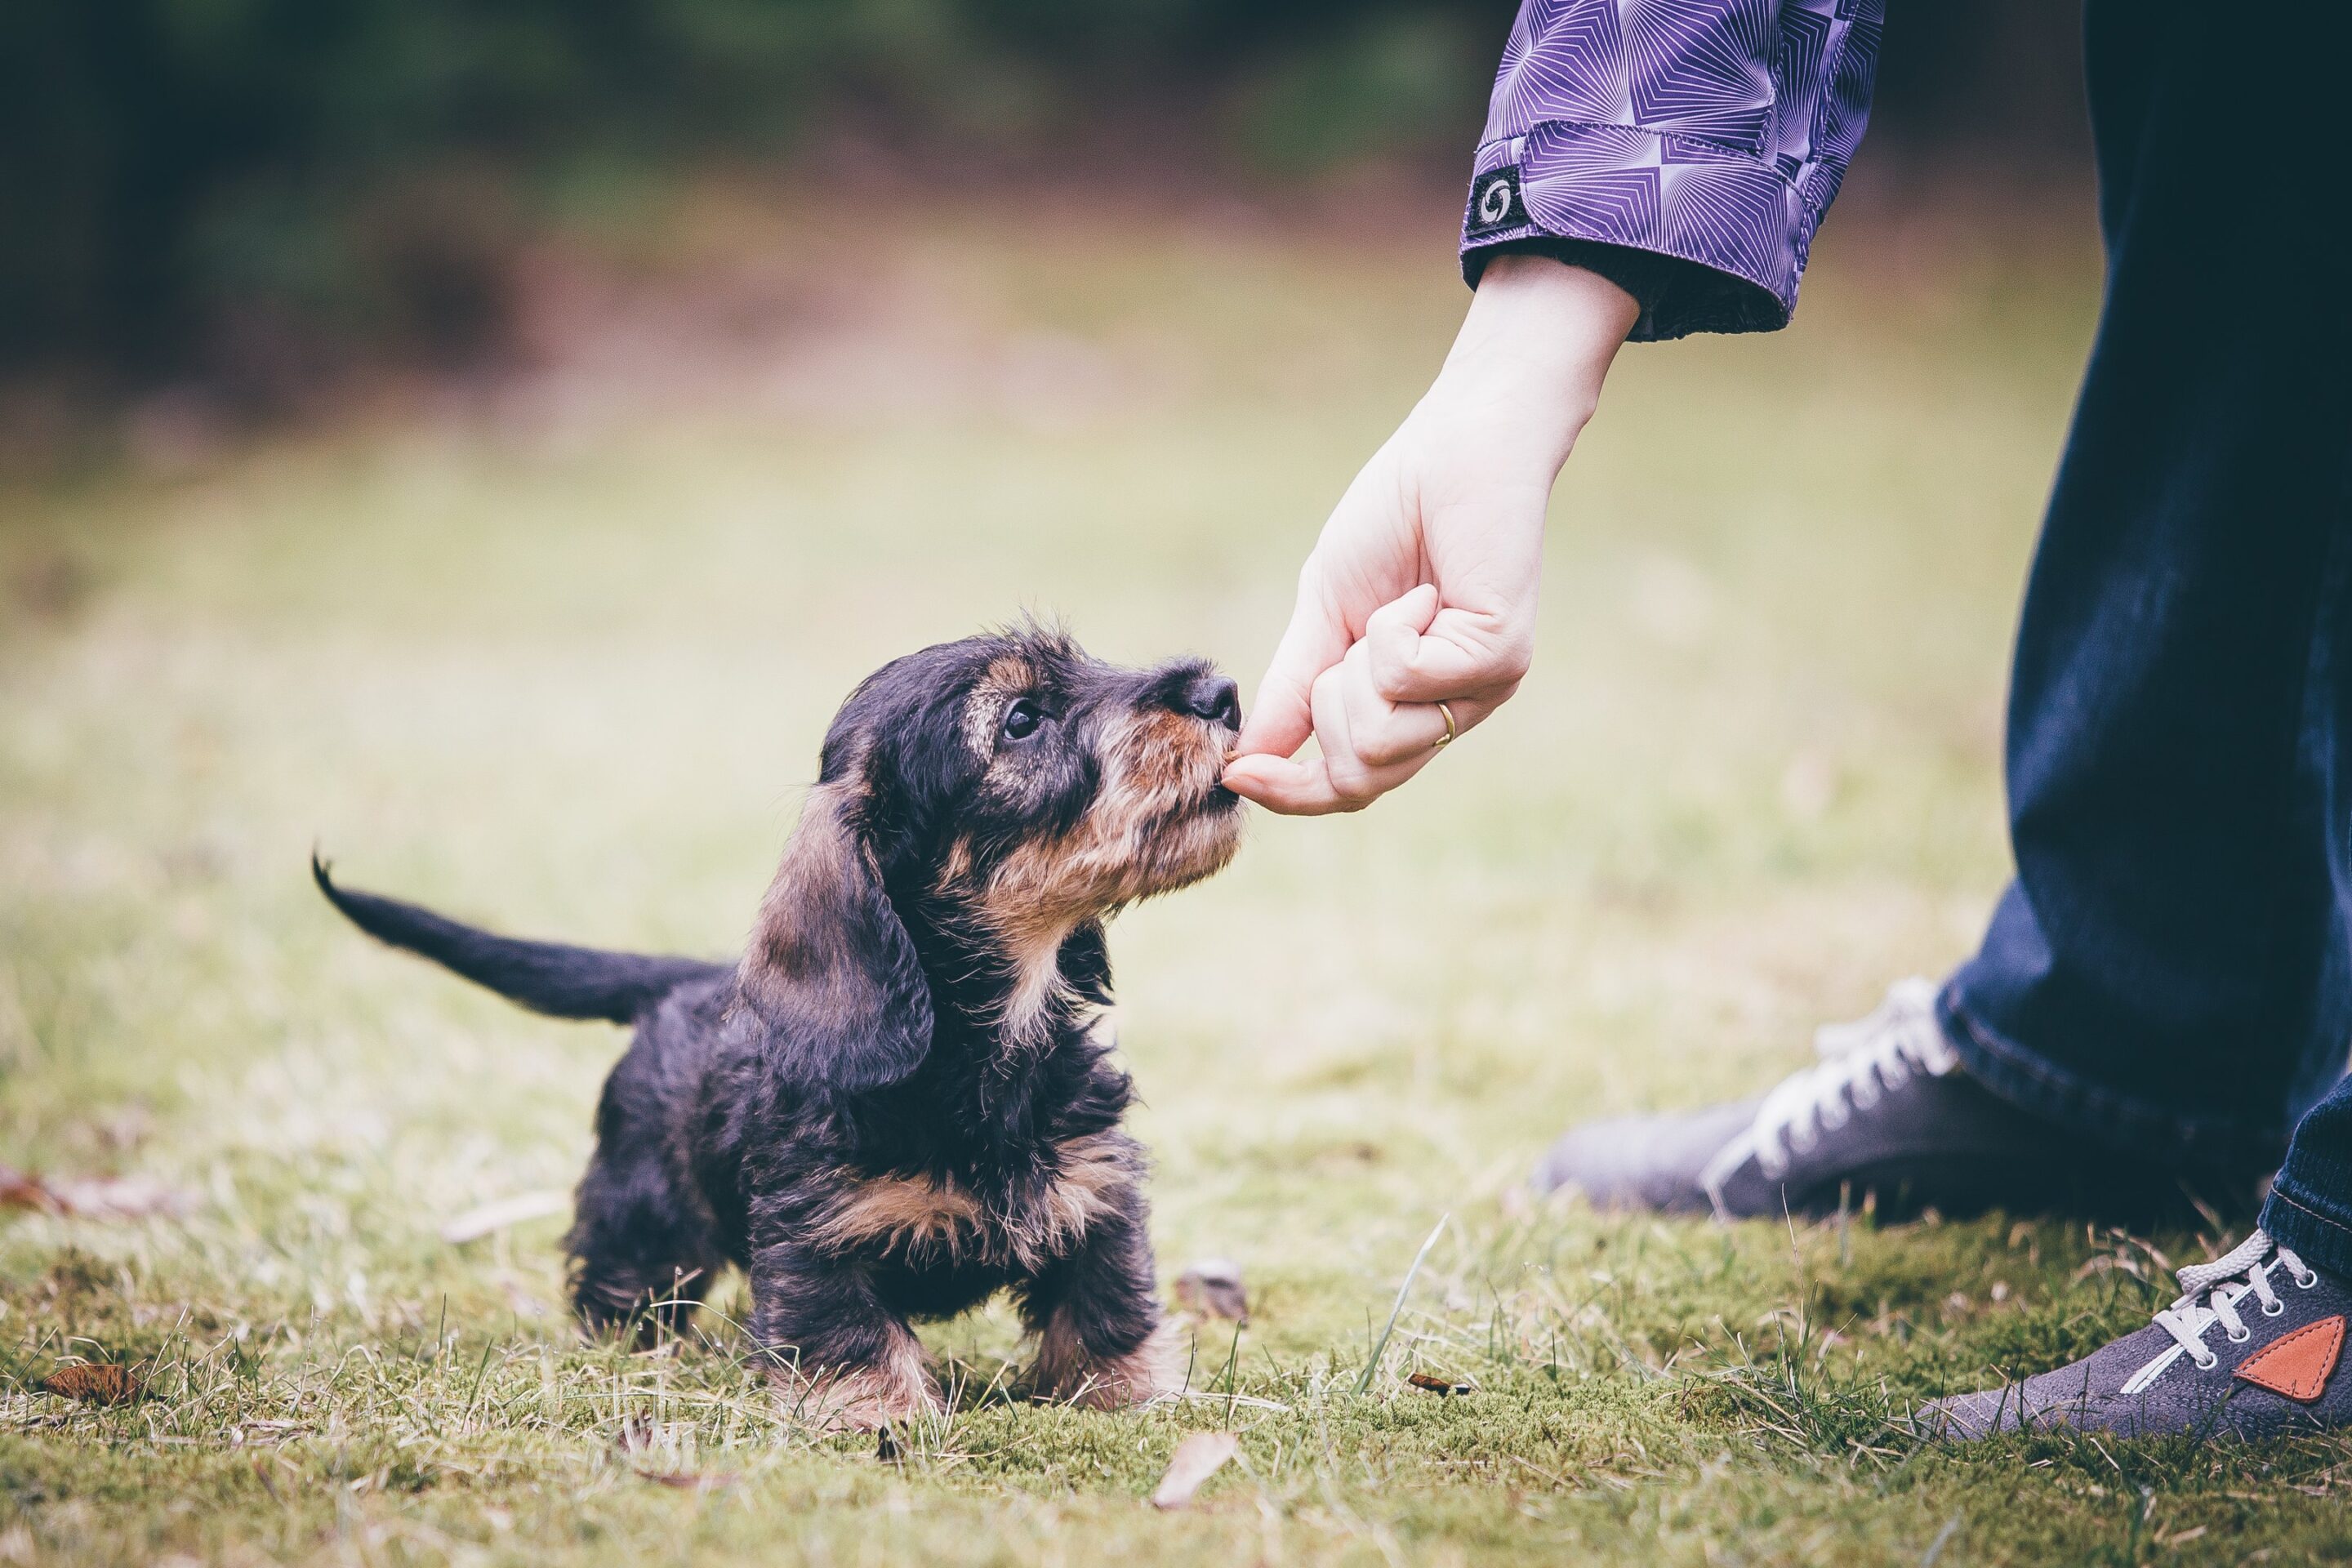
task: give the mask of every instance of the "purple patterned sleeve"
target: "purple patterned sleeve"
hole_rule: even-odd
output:
[[[1525,0],[1501,61],[1465,212],[1462,255],[1472,281],[1494,248],[1539,248],[1549,242],[1612,246],[1665,258],[1658,287],[1645,290],[1636,340],[1677,337],[1693,331],[1774,330],[1789,321],[1813,234],[1864,131],[1884,0]]]

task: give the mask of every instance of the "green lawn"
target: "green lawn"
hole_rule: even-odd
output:
[[[487,1200],[569,1186],[615,1032],[537,1020],[358,938],[319,902],[303,868],[315,840],[348,877],[522,931],[646,949],[730,952],[771,870],[834,703],[885,658],[1037,608],[1112,658],[1200,651],[1254,679],[1323,510],[1426,379],[1461,309],[1443,203],[1289,225],[1255,215],[936,207],[850,249],[835,198],[767,213],[689,202],[624,270],[750,268],[768,314],[589,305],[529,385],[0,491],[0,1162],[66,1175],[150,1174],[190,1195],[184,1217],[128,1222],[0,1215],[0,1561],[1139,1563],[2282,1562],[2352,1554],[2335,1441],[2249,1451],[2035,1436],[1963,1452],[1912,1444],[1894,1424],[1921,1396],[2079,1353],[2170,1298],[2146,1247],[2056,1220],[1727,1228],[1524,1207],[1514,1188],[1549,1135],[1571,1120],[1750,1092],[1807,1058],[1812,1025],[1867,1010],[1887,980],[1961,956],[2004,874],[1998,768],[2001,678],[2017,591],[2095,300],[2086,223],[1833,223],[1793,332],[1629,350],[1559,499],[1540,660],[1518,700],[1401,795],[1351,819],[1257,822],[1230,872],[1115,928],[1123,1045],[1142,1091],[1163,1273],[1203,1254],[1239,1258],[1256,1296],[1250,1328],[1202,1327],[1192,1401],[1126,1415],[1010,1404],[1000,1384],[1017,1331],[1002,1310],[928,1332],[964,1394],[897,1460],[780,1424],[722,1321],[709,1342],[634,1358],[579,1342],[561,1310],[560,1215],[451,1247],[439,1226]],[[1142,1501],[1182,1432],[1239,1429],[1242,1457],[1180,1515]],[[146,1363],[152,1397],[104,1410],[37,1391],[67,1356]],[[1369,1394],[1353,1389],[1416,1246],[1448,1214]],[[1462,1400],[1402,1386],[1416,1364],[1476,1383]]]

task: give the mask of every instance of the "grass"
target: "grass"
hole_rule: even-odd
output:
[[[1106,655],[1205,651],[1254,676],[1321,510],[1416,392],[1460,310],[1440,205],[1302,224],[1222,213],[1024,214],[932,205],[845,252],[811,208],[700,202],[655,247],[688,270],[763,258],[768,314],[666,315],[631,291],[520,383],[328,425],[8,484],[0,521],[0,1161],[64,1173],[160,1176],[192,1196],[184,1217],[111,1224],[23,1213],[0,1221],[0,1562],[1100,1563],[2287,1562],[2352,1555],[2340,1440],[2233,1450],[2034,1436],[1966,1451],[1913,1445],[1898,1417],[1924,1396],[2066,1358],[2144,1319],[2198,1237],[2123,1238],[2054,1220],[1719,1226],[1523,1207],[1513,1186],[1567,1121],[1750,1092],[1806,1058],[1809,1030],[1964,953],[2005,872],[1997,784],[2000,680],[2017,590],[2094,301],[2084,222],[1968,230],[1860,204],[1831,228],[1793,333],[1630,351],[1559,497],[1540,662],[1519,700],[1402,795],[1349,820],[1259,823],[1233,870],[1115,929],[1123,1044],[1144,1093],[1162,1269],[1213,1253],[1244,1262],[1256,1315],[1200,1330],[1192,1399],[1142,1414],[1094,1415],[1007,1399],[1016,1327],[1001,1310],[928,1332],[960,1390],[952,1415],[889,1458],[782,1425],[738,1357],[735,1285],[699,1340],[637,1357],[580,1342],[560,1311],[559,1216],[450,1247],[438,1227],[479,1203],[570,1184],[614,1035],[533,1019],[358,940],[319,904],[302,863],[315,839],[349,876],[521,931],[647,949],[729,952],[763,885],[834,702],[884,658],[1032,608],[1061,612]],[[1183,1432],[1238,1429],[1242,1454],[1182,1515],[1141,1501]],[[143,1363],[153,1396],[114,1409],[65,1404],[37,1383],[70,1357]],[[1370,1381],[1370,1351],[1422,1239],[1445,1213]],[[1403,1385],[1421,1368],[1475,1384],[1461,1399]]]

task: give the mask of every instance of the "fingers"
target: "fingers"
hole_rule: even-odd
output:
[[[1342,788],[1330,765],[1335,751],[1344,755],[1348,744],[1344,714],[1335,703],[1337,668],[1317,678],[1310,697],[1318,755],[1298,759],[1255,755],[1240,756],[1229,765],[1223,780],[1227,787],[1278,813],[1295,816],[1313,816],[1359,809],[1372,797]]]
[[[1360,809],[1412,777],[1431,762],[1449,732],[1445,718],[1433,704],[1390,702],[1374,689],[1369,649],[1360,641],[1335,668],[1327,670],[1312,684],[1309,704],[1319,755],[1296,760],[1260,754],[1237,757],[1223,775],[1226,786],[1277,813],[1304,816]],[[1492,705],[1472,698],[1452,702],[1456,734],[1491,712]]]
[[[1425,703],[1474,695],[1499,700],[1516,690],[1532,658],[1528,639],[1501,626],[1495,617],[1453,607],[1438,608],[1435,589],[1428,589],[1426,602],[1416,602],[1424,590],[1405,596],[1370,617],[1363,641],[1370,665],[1369,679],[1372,689],[1391,703]]]
[[[1367,619],[1362,643],[1384,651],[1388,658],[1406,657],[1440,614],[1440,595],[1435,584],[1423,584],[1374,611]]]
[[[1386,769],[1416,759],[1422,760],[1447,738],[1450,727],[1433,703],[1392,703],[1378,690],[1373,679],[1369,638],[1349,649],[1335,682],[1336,699],[1344,708],[1349,759],[1368,770]],[[1459,698],[1448,705],[1454,709],[1454,731],[1458,731],[1474,710],[1470,700]],[[1318,731],[1320,736],[1324,729],[1318,710]]]

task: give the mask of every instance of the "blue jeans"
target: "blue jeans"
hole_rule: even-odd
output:
[[[2284,1159],[2262,1222],[2310,1261],[2352,1275],[2352,1086],[2342,1081],[2352,1029],[2352,277],[2318,210],[2342,193],[2340,140],[2318,121],[2343,27],[2327,6],[2289,3],[2278,26],[2241,26],[2190,0],[2091,0],[2086,17],[2086,58],[2108,272],[2102,317],[2029,583],[2012,678],[2006,763],[2016,879],[2000,900],[1980,950],[1945,986],[1939,1012],[1967,1069],[1997,1092],[2073,1132],[2195,1172],[2260,1173]]]

